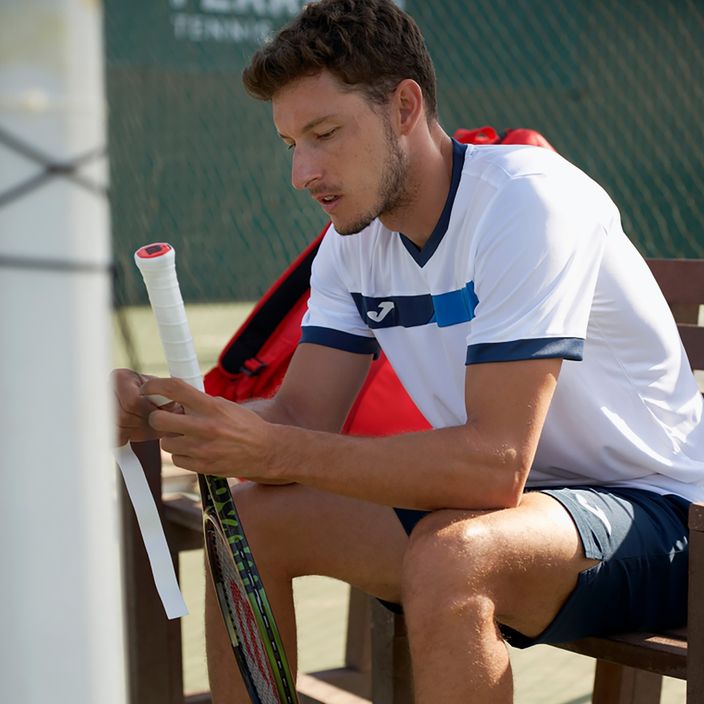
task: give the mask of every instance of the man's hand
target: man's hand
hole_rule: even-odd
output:
[[[172,454],[174,465],[196,472],[221,476],[247,478],[266,483],[282,483],[281,479],[273,474],[272,450],[275,426],[265,421],[255,413],[238,404],[219,397],[211,397],[195,389],[181,380],[152,378],[140,388],[143,395],[159,394],[171,399],[184,409],[185,414],[176,413],[163,409],[153,409],[149,416],[149,423],[154,432],[162,437],[162,448]]]
[[[141,374],[129,369],[115,369],[111,375],[111,379],[116,402],[117,438],[117,446],[121,446],[129,441],[140,442],[156,439],[162,436],[148,424],[149,414],[159,408],[141,393],[142,386],[148,380],[155,377]],[[174,404],[170,404],[163,408],[176,412],[183,412]]]

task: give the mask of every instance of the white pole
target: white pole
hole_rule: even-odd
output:
[[[33,160],[43,155],[60,164],[105,145],[101,3],[81,0],[0,0],[0,703],[15,704],[125,704],[126,684],[115,470],[111,458],[111,403],[108,382],[111,350],[108,206],[105,197],[63,175],[41,180],[44,167]],[[105,161],[80,169],[85,179],[105,185]]]

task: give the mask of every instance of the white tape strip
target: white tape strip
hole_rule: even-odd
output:
[[[156,505],[140,463],[129,444],[114,449],[114,457],[122,473],[128,493],[135,512],[151,568],[157,590],[169,619],[177,619],[189,613],[179,587],[168,546]]]

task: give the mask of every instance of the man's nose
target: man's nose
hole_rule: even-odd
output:
[[[302,146],[296,146],[293,155],[291,171],[291,179],[293,187],[300,190],[307,187],[322,176],[322,170],[320,160],[314,157],[309,150],[305,150]]]

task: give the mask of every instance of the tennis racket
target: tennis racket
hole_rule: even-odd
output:
[[[204,541],[211,577],[235,657],[251,700],[255,704],[298,704],[296,691],[277,627],[227,482],[223,477],[197,475],[203,508]],[[176,274],[174,248],[165,243],[155,243],[140,248],[135,254],[135,262],[143,275],[171,376],[182,379],[201,391],[204,387],[188,324]],[[153,399],[159,406],[169,399]]]

